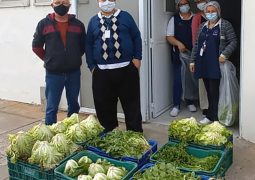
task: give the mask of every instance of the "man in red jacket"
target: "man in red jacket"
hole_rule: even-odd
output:
[[[54,10],[54,13],[48,15],[38,23],[32,44],[32,48],[36,55],[44,61],[44,66],[46,70],[46,95],[47,103],[45,119],[45,124],[50,125],[57,122],[57,112],[63,89],[65,87],[68,106],[68,112],[67,116],[71,116],[71,114],[79,112],[80,107],[78,102],[78,98],[80,89],[80,67],[82,63],[82,56],[85,50],[85,37],[86,37],[84,24],[76,19],[74,15],[68,14],[69,9],[71,5],[69,0],[53,0],[51,5]]]

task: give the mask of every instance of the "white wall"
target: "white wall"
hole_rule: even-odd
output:
[[[40,95],[40,86],[45,86],[45,70],[43,66],[43,62],[32,52],[32,40],[34,32],[38,22],[43,18],[49,13],[53,12],[51,6],[33,6],[33,0],[31,0],[30,7],[2,8],[0,8],[1,25],[0,30],[0,99],[12,100],[21,102],[30,103],[41,104]],[[60,105],[61,108],[66,108],[66,103],[65,98],[62,98]]]
[[[35,28],[39,20],[46,16],[46,14],[50,11],[50,7],[34,7],[31,3],[31,7],[7,8],[1,8],[0,11],[1,22],[0,33],[0,83],[1,81],[0,90],[0,98],[3,99],[12,100],[29,103],[33,103],[40,104],[40,86],[44,86],[44,72],[43,63],[40,59],[36,57],[32,51],[32,39]]]
[[[255,56],[254,50],[255,44],[255,23],[254,19],[255,13],[254,9],[255,5],[255,0],[243,0],[243,9],[242,14],[243,12],[242,20],[243,24],[242,29],[242,33],[241,66],[241,94],[240,92],[241,101],[240,108],[241,106],[240,117],[240,132],[242,137],[247,140],[255,143],[255,86]]]

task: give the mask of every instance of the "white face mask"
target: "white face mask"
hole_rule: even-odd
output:
[[[109,12],[113,11],[113,10],[115,7],[116,3],[114,1],[112,2],[108,0],[104,1],[106,2],[99,2],[99,8],[104,12]]]
[[[180,8],[180,12],[183,13],[188,13],[190,9],[190,7],[187,3],[186,5],[181,5]]]
[[[203,11],[206,4],[206,2],[202,2],[197,4],[197,8],[201,11]]]

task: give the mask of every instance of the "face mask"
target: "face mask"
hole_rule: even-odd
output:
[[[181,5],[180,8],[180,12],[183,13],[188,13],[190,9],[190,6],[187,4],[183,5]]]
[[[69,6],[66,6],[62,4],[61,5],[53,7],[54,11],[59,15],[62,16],[66,15],[69,10]]]
[[[197,8],[201,11],[203,11],[206,4],[206,2],[202,2],[197,4]]]
[[[217,12],[213,12],[215,13],[205,13],[206,17],[208,20],[213,22],[217,20],[218,19],[218,15]]]
[[[112,2],[108,0],[104,1],[106,2],[99,2],[99,8],[104,12],[109,12],[113,11],[113,10],[115,7],[116,3],[114,2]]]

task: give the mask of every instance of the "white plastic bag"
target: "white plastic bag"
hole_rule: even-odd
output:
[[[194,73],[192,73],[189,69],[190,58],[191,52],[187,50],[185,53],[180,52],[180,59],[182,63],[181,73],[182,83],[183,94],[182,97],[183,100],[187,99],[190,100],[198,100],[199,93],[198,92],[198,80],[194,78]]]
[[[199,101],[200,107],[202,110],[207,109],[208,109],[209,104],[208,103],[207,92],[204,84],[203,79],[199,79]]]
[[[219,91],[220,93],[219,100],[218,113],[219,121],[223,124],[227,126],[231,126],[232,125],[238,120],[239,100],[239,86],[238,81],[236,77],[236,71],[235,67],[230,61],[226,61],[225,63],[220,65],[221,73],[222,77],[221,78]]]

